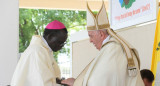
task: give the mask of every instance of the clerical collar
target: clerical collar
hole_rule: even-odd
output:
[[[52,52],[52,50],[49,46],[47,42],[44,38],[43,36],[42,39],[49,49],[50,52]]]
[[[109,41],[110,35],[108,35],[108,37],[102,42],[102,46],[103,45]]]

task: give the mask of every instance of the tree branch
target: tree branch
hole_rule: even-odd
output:
[[[85,26],[87,24],[84,24],[80,25],[75,25],[68,28],[73,28],[79,26]]]

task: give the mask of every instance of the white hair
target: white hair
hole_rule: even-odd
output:
[[[107,31],[107,29],[101,29],[99,30],[95,30],[97,34],[98,33],[100,32],[98,31],[103,31],[101,32],[105,33],[105,35],[109,35]]]

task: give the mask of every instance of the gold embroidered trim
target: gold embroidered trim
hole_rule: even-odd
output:
[[[98,30],[108,28],[111,26],[108,24],[104,24],[102,25],[98,25],[98,28],[95,27],[97,26],[89,26],[88,25],[87,30]]]
[[[135,67],[134,61],[133,58],[128,58],[128,66],[131,67]]]
[[[136,65],[134,64],[133,55],[130,48],[129,48],[129,45],[127,43],[124,42],[124,40],[122,40],[121,38],[119,38],[119,36],[117,36],[117,34],[113,31],[113,29],[110,29],[111,28],[107,29],[108,33],[116,39],[119,41],[125,52],[126,52],[127,61],[128,61],[128,67],[134,67]],[[130,51],[131,57],[128,57],[128,54],[124,46],[123,43],[120,42],[121,39],[122,42],[124,42],[126,46],[126,44]],[[118,39],[115,36],[117,36],[118,37]],[[120,40],[118,40],[118,39],[120,39]],[[113,34],[110,33],[113,33]],[[113,34],[115,34],[113,35]],[[110,30],[110,31],[109,30]]]

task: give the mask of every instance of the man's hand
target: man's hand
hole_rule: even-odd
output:
[[[63,84],[67,84],[69,86],[73,86],[75,79],[73,78],[69,78],[65,80],[62,80],[61,83]]]

